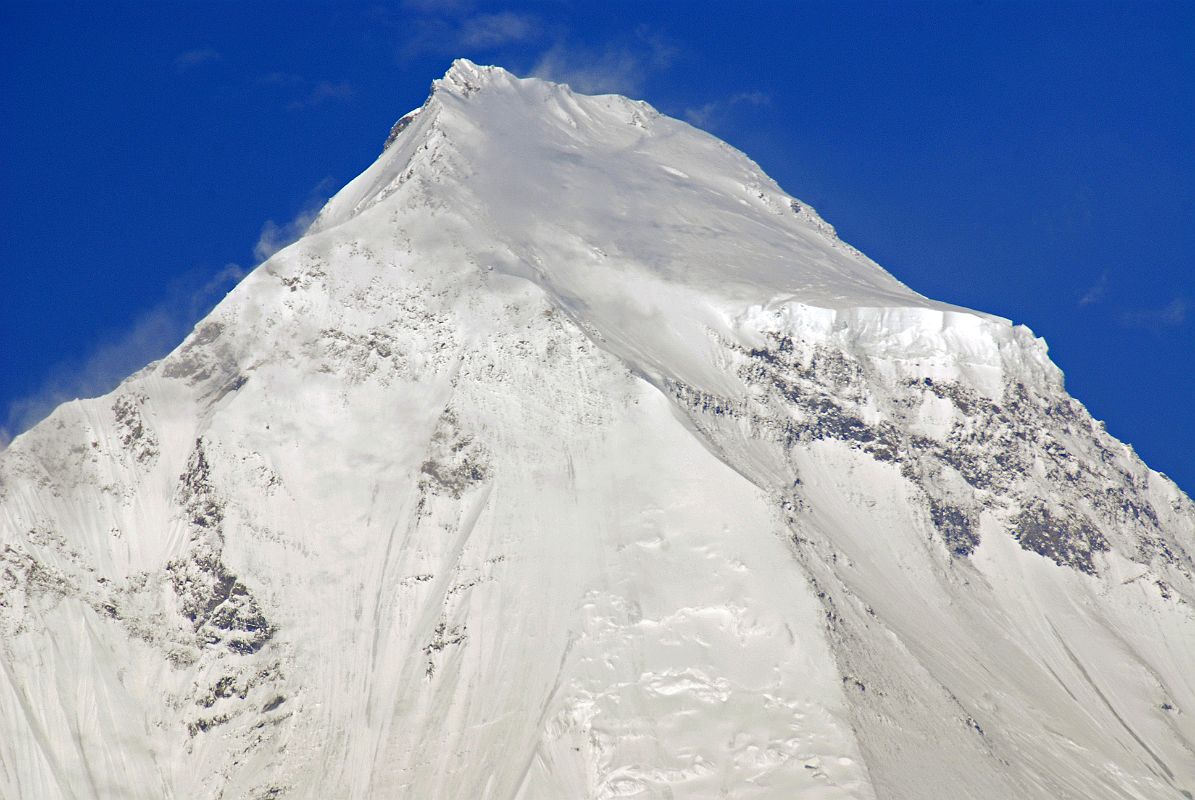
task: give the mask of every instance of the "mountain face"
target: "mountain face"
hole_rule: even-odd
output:
[[[458,60],[421,108],[398,121],[377,161],[333,198],[304,237],[257,268],[172,353],[101,398],[68,403],[0,453],[0,796],[7,798],[818,798],[1190,798],[1195,791],[1195,504],[1070,398],[1043,342],[1021,325],[920,297],[837,237],[831,227],[732,148],[637,101],[597,96]]]

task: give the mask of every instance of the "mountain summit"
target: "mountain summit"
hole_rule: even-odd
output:
[[[1195,505],[1070,399],[1042,341],[1021,325],[921,297],[836,236],[834,229],[730,146],[645,104],[456,61],[423,106],[396,123],[378,160],[331,199],[303,238],[259,266],[172,352],[104,397],[65,404],[0,455],[0,796],[25,798],[719,798],[1190,798],[1195,790]]]

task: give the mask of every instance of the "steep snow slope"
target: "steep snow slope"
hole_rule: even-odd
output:
[[[947,798],[1190,797],[1195,790],[1195,586],[1192,581],[1195,506],[1069,399],[1042,342],[1022,326],[920,297],[835,236],[833,229],[724,143],[621,96],[581,97],[565,87],[457,61],[421,109],[398,122],[379,160],[330,201],[306,236],[259,267],[172,353],[103,398],[67,404],[0,454],[0,796],[9,797]]]

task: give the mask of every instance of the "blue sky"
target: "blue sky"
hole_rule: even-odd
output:
[[[456,55],[569,82],[578,90],[628,93],[713,132],[748,153],[789,192],[815,206],[850,241],[924,295],[1008,316],[1046,338],[1073,394],[1155,467],[1195,491],[1195,71],[1195,4],[1185,3],[614,3],[549,2],[495,5],[458,0],[393,4],[2,4],[0,15],[0,270],[5,301],[0,330],[0,438],[18,432],[62,399],[107,391],[121,377],[167,352],[208,308],[266,253],[288,240],[323,199],[373,161],[393,120],[423,101],[430,83]]]

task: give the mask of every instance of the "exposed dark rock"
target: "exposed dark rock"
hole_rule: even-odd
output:
[[[207,693],[196,700],[197,705],[204,708],[209,708],[219,700],[238,696],[243,699],[246,695],[247,687],[242,686],[238,687],[237,678],[230,675],[226,675],[217,680]]]
[[[932,521],[952,554],[956,556],[969,556],[979,543],[979,537],[968,514],[961,509],[931,498],[929,502]]]
[[[383,145],[383,152],[390,147],[415,119],[417,112],[411,112],[400,118],[392,127]]]
[[[201,644],[207,646],[223,645],[234,653],[246,655],[258,652],[273,635],[274,627],[269,623],[249,589],[227,567],[222,560],[223,544],[224,505],[212,485],[210,470],[202,440],[197,440],[186,469],[180,479],[179,500],[192,527],[185,554],[167,563],[166,570],[172,587],[178,599],[181,612],[191,624]]]
[[[218,501],[211,486],[210,477],[210,469],[201,439],[197,439],[184,472],[180,477],[180,490],[179,499],[192,525],[204,528],[215,529],[224,521],[223,504]]]
[[[113,403],[112,408],[122,444],[126,450],[131,453],[138,462],[151,465],[158,458],[159,446],[156,436],[147,426],[141,412],[141,407],[146,399],[144,395],[121,394]]]
[[[434,631],[431,641],[422,649],[427,658],[425,673],[429,679],[435,674],[435,656],[447,647],[464,643],[467,639],[466,628],[462,625],[449,625],[446,621],[441,620]]]
[[[213,716],[200,718],[188,723],[187,728],[188,733],[192,738],[201,733],[205,733],[213,728],[224,724],[228,722],[230,718],[226,713]]]
[[[843,677],[842,680],[843,685],[850,687],[860,692],[866,692],[867,688],[864,683],[853,676],[848,675]]]
[[[484,448],[470,435],[463,432],[454,413],[449,409],[442,414],[429,445],[428,457],[421,466],[421,486],[427,492],[459,499],[473,486],[482,483],[489,475],[488,457]]]
[[[672,381],[665,386],[698,428],[716,441],[725,425],[735,425],[752,437],[776,440],[787,450],[821,440],[841,441],[879,460],[900,465],[901,474],[926,492],[934,525],[954,556],[968,557],[979,543],[976,515],[983,509],[1007,509],[1015,515],[1013,535],[1027,549],[1084,572],[1095,572],[1093,554],[1111,547],[1100,528],[1135,533],[1136,552],[1127,554],[1144,564],[1156,560],[1190,571],[1192,557],[1161,529],[1157,511],[1153,508],[1144,478],[1132,476],[1112,449],[1114,445],[1080,405],[1058,390],[1039,391],[1021,383],[1009,384],[998,403],[963,383],[926,378],[908,381],[878,395],[872,387],[882,383],[866,360],[826,345],[810,345],[784,334],[773,334],[764,347],[744,348],[723,339],[723,347],[740,358],[739,374],[747,390],[742,400],[723,397]],[[938,438],[916,433],[912,422],[927,395],[948,400],[956,411],[948,431]],[[965,510],[944,494],[937,481],[944,471],[958,475],[974,491],[973,510]],[[1042,511],[1041,497],[1065,497],[1090,509],[1060,517]]]
[[[1094,553],[1108,550],[1108,543],[1101,533],[1078,515],[1056,516],[1041,501],[1037,501],[1021,512],[1013,521],[1012,534],[1023,548],[1049,558],[1061,566],[1068,566],[1090,574],[1095,574],[1093,558]]]
[[[190,339],[178,351],[162,363],[161,373],[164,378],[185,379],[192,385],[202,382],[218,374],[235,373],[235,367],[232,363],[227,344],[219,341],[225,327],[219,322],[207,322],[197,329]]]

